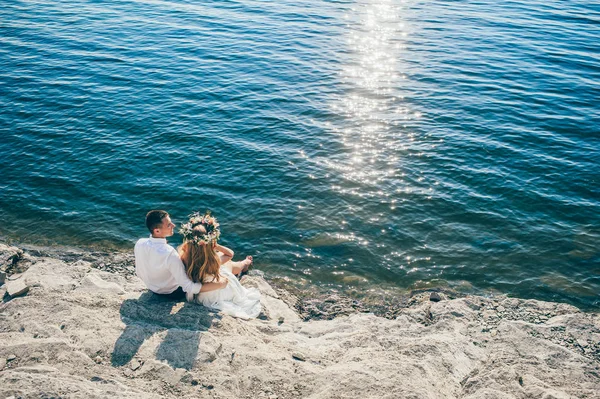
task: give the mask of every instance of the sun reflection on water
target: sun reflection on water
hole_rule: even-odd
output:
[[[411,202],[431,199],[433,185],[411,159],[424,156],[427,142],[417,128],[418,120],[424,115],[409,101],[415,86],[409,79],[409,67],[404,61],[407,42],[411,28],[403,19],[407,11],[406,3],[398,0],[372,0],[363,2],[350,9],[345,17],[347,31],[339,57],[341,66],[338,72],[339,91],[330,98],[329,107],[334,115],[321,125],[334,139],[326,153],[315,154],[310,151],[300,151],[298,157],[315,166],[307,176],[340,199],[335,208],[326,209],[327,219],[317,223],[314,212],[308,221],[299,221],[298,226],[309,230],[303,244],[309,247],[328,247],[333,255],[332,268],[368,274],[369,265],[376,259],[380,266],[407,275],[419,262],[429,262],[431,258],[420,253],[416,244],[414,253],[404,253],[401,258],[394,255],[398,236],[404,222],[403,210],[413,206]],[[315,211],[315,207],[307,200],[305,212]]]
[[[330,127],[340,138],[346,151],[341,155],[324,161],[328,168],[340,172],[346,183],[358,183],[360,187],[344,187],[338,184],[331,189],[363,197],[381,197],[384,201],[394,192],[388,188],[405,184],[399,171],[402,151],[407,149],[407,142],[412,138],[411,133],[400,127],[401,122],[421,117],[420,113],[412,111],[404,101],[403,88],[406,75],[402,73],[400,64],[405,46],[404,42],[408,29],[402,18],[402,6],[391,0],[375,1],[356,6],[346,18],[349,22],[345,65],[339,73],[341,82],[346,86],[345,93],[333,103],[332,109],[340,118],[340,123]]]

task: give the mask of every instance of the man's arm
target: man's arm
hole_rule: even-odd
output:
[[[201,285],[200,293],[201,292],[208,292],[216,290],[225,288],[226,287],[228,283],[228,279],[224,277],[221,282],[205,283]]]

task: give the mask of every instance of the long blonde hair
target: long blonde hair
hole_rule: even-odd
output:
[[[212,276],[217,283],[220,279],[220,275],[219,271],[221,262],[216,252],[215,247],[216,242],[214,240],[207,244],[199,244],[193,241],[185,241],[179,248],[179,254],[181,259],[185,266],[187,276],[195,283],[203,283],[206,278]],[[205,229],[202,225],[194,227],[193,232],[194,236],[200,236],[206,233]]]

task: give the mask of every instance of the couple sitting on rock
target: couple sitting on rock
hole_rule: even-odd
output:
[[[208,307],[236,317],[247,318],[254,318],[258,316],[261,309],[259,292],[255,289],[245,289],[239,282],[236,275],[246,271],[252,263],[252,257],[248,256],[245,260],[238,262],[232,260],[234,254],[232,250],[217,243],[220,236],[220,231],[218,221],[208,213],[204,214],[194,213],[186,223],[182,225],[180,232],[183,236],[183,244],[176,250],[166,242],[166,238],[173,235],[174,226],[168,213],[161,210],[151,210],[146,216],[146,225],[151,233],[151,237],[139,239],[135,246],[136,273],[144,282],[150,291],[174,299],[186,299],[191,302],[196,302]]]

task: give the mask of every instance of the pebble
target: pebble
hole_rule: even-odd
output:
[[[439,293],[435,292],[432,292],[429,297],[430,301],[434,302],[438,302],[442,300],[442,299]]]
[[[5,359],[8,361],[12,361],[16,359],[17,358],[16,355],[12,354],[10,355]]]
[[[496,310],[499,312],[504,312],[505,310],[505,308],[504,307],[500,305],[501,306],[498,306]]]
[[[6,276],[7,276],[5,272],[0,272],[0,285],[4,284],[4,283],[6,280]]]
[[[306,358],[305,358],[304,354],[303,354],[299,352],[293,352],[292,354],[292,358],[293,358],[300,361],[305,361]]]
[[[126,377],[133,377],[134,373],[131,369],[125,369],[124,372],[123,372]]]
[[[100,356],[96,356],[94,359],[94,361],[98,364],[102,363],[102,358]]]

